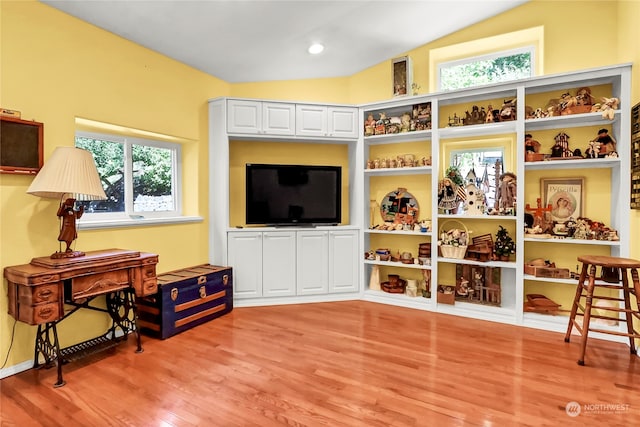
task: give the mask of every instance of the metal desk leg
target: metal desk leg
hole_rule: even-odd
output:
[[[54,362],[57,363],[57,381],[54,385],[55,388],[64,386],[67,383],[63,380],[62,371],[62,367],[63,361],[57,333],[57,322],[50,322],[43,325],[42,324],[38,325],[35,345],[34,364],[34,368],[39,368],[40,366],[39,359],[41,354],[44,359],[43,366],[48,368],[51,367]]]

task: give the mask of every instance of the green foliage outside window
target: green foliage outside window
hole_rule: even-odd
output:
[[[521,53],[512,55],[499,57],[490,59],[466,62],[461,64],[444,67],[440,67],[440,90],[444,91],[477,86],[531,77],[531,53]]]

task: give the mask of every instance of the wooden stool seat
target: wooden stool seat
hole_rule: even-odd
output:
[[[593,332],[628,337],[631,354],[637,354],[635,339],[640,339],[640,331],[634,329],[634,318],[640,320],[640,283],[638,271],[640,267],[640,261],[632,259],[607,256],[591,255],[584,255],[576,257],[582,264],[582,268],[573,302],[567,331],[565,337],[565,342],[569,342],[572,330],[575,327],[581,335],[581,353],[578,361],[578,365],[584,365],[584,357],[589,332]],[[590,327],[591,318],[626,322],[627,331]],[[617,296],[605,296],[595,295],[594,292],[597,288],[620,291],[621,295]],[[597,277],[597,267],[601,267],[601,272],[613,270],[618,274],[613,277]],[[612,301],[617,302],[618,306],[594,304],[594,300],[599,301]],[[636,296],[635,307],[632,307],[630,295]],[[604,311],[609,312],[604,314],[593,314],[592,310]],[[582,326],[576,320],[577,316],[583,317]],[[583,297],[585,302],[584,306],[580,303]],[[629,282],[628,272],[632,278]]]

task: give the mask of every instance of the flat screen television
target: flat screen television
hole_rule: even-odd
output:
[[[266,164],[246,164],[246,224],[282,225],[304,225],[339,224],[341,220],[341,207],[342,171],[340,166],[294,165]]]

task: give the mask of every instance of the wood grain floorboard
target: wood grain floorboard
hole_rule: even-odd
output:
[[[625,426],[640,425],[640,360],[625,345],[590,338],[584,367],[577,365],[579,337],[566,344],[561,334],[360,301],[240,308],[227,315],[165,340],[143,337],[144,354],[136,354],[133,338],[107,352],[65,365],[63,370],[66,386],[55,389],[56,369],[31,370],[0,380],[0,426],[60,426],[332,426],[557,426],[562,425]],[[576,418],[567,415],[566,404],[573,401],[580,403],[582,411]]]

